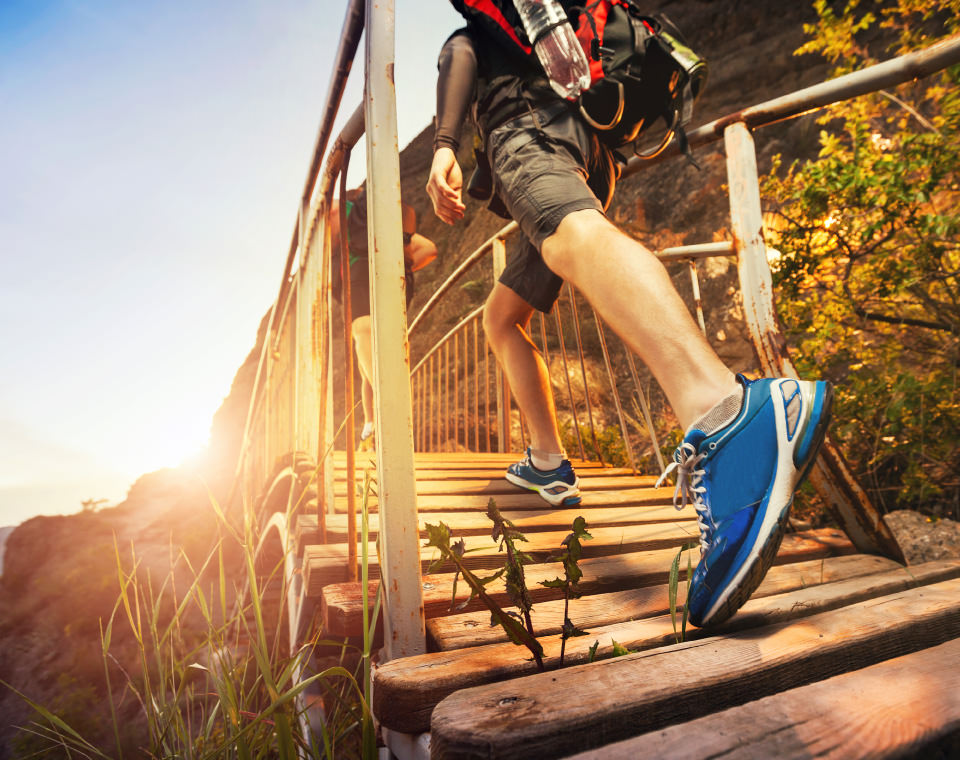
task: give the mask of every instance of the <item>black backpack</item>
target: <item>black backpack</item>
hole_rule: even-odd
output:
[[[580,112],[602,140],[613,148],[621,148],[637,141],[645,131],[661,120],[666,124],[666,133],[657,148],[637,153],[641,158],[650,158],[662,152],[675,134],[682,151],[689,157],[684,128],[691,118],[694,103],[702,92],[707,73],[707,63],[689,47],[679,29],[664,14],[644,15],[637,0],[595,0],[579,7],[574,0],[562,0],[590,63],[592,84],[580,97]],[[450,0],[455,8],[473,24],[498,41],[502,47],[527,61],[537,62],[511,0]]]

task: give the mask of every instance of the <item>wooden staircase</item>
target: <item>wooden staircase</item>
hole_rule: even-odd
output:
[[[507,483],[501,475],[516,454],[416,454],[421,538],[426,523],[445,522],[454,538],[465,537],[470,566],[480,569],[503,565],[484,512],[490,497],[530,540],[523,548],[536,562],[524,568],[534,604],[533,622],[545,651],[545,672],[539,673],[527,650],[509,642],[476,598],[464,606],[469,590],[449,572],[426,574],[434,549],[420,551],[428,653],[383,664],[375,672],[373,709],[382,728],[406,740],[407,755],[438,758],[608,758],[740,756],[890,756],[960,748],[960,559],[905,567],[887,558],[857,554],[844,534],[832,528],[788,533],[764,582],[745,606],[719,629],[681,631],[669,613],[667,575],[679,548],[698,537],[693,511],[677,512],[672,505],[673,488],[654,488],[654,478],[589,462],[575,462],[584,498],[578,508],[555,508]],[[326,637],[361,636],[362,603],[361,584],[346,581],[345,486],[336,489],[336,514],[327,516],[328,545],[319,545],[316,514],[299,517],[297,534],[306,594],[321,605],[317,619]],[[594,538],[584,543],[582,598],[570,601],[570,619],[588,635],[567,640],[563,668],[558,670],[564,602],[557,591],[537,584],[563,574],[558,564],[547,562],[580,514]],[[486,587],[502,606],[509,605],[502,580]],[[379,568],[371,563],[368,600],[375,596]],[[371,542],[378,526],[375,495],[371,496]],[[686,583],[680,580],[677,604],[683,604]],[[430,732],[430,742],[409,737]],[[359,469],[371,456],[358,454]]]

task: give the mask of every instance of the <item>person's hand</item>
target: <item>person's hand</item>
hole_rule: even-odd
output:
[[[462,172],[453,150],[448,147],[440,147],[434,155],[426,190],[432,201],[435,213],[442,220],[448,224],[453,224],[463,218],[465,209],[462,199],[462,191],[463,181]]]

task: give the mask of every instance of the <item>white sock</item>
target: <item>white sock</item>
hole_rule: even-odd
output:
[[[364,440],[370,436],[374,431],[374,423],[371,421],[367,421],[364,425],[361,432],[360,439]]]
[[[542,471],[548,471],[556,469],[560,466],[564,458],[564,453],[554,453],[531,448],[531,462],[536,469]]]
[[[743,402],[744,389],[740,387],[737,391],[724,398],[704,415],[699,418],[691,425],[690,430],[698,429],[708,436],[732,422],[739,413]]]

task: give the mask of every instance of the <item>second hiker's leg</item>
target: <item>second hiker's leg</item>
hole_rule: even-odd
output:
[[[374,429],[373,394],[372,382],[373,374],[372,333],[371,316],[367,314],[354,320],[352,324],[352,331],[358,366],[362,380],[361,397],[364,424],[361,434],[361,441],[370,437]]]
[[[525,331],[534,309],[512,290],[498,282],[494,286],[484,308],[483,321],[485,333],[499,364],[506,375],[511,391],[529,426],[532,449],[559,454],[562,450],[557,427],[553,396],[547,368],[542,355],[532,342]]]

